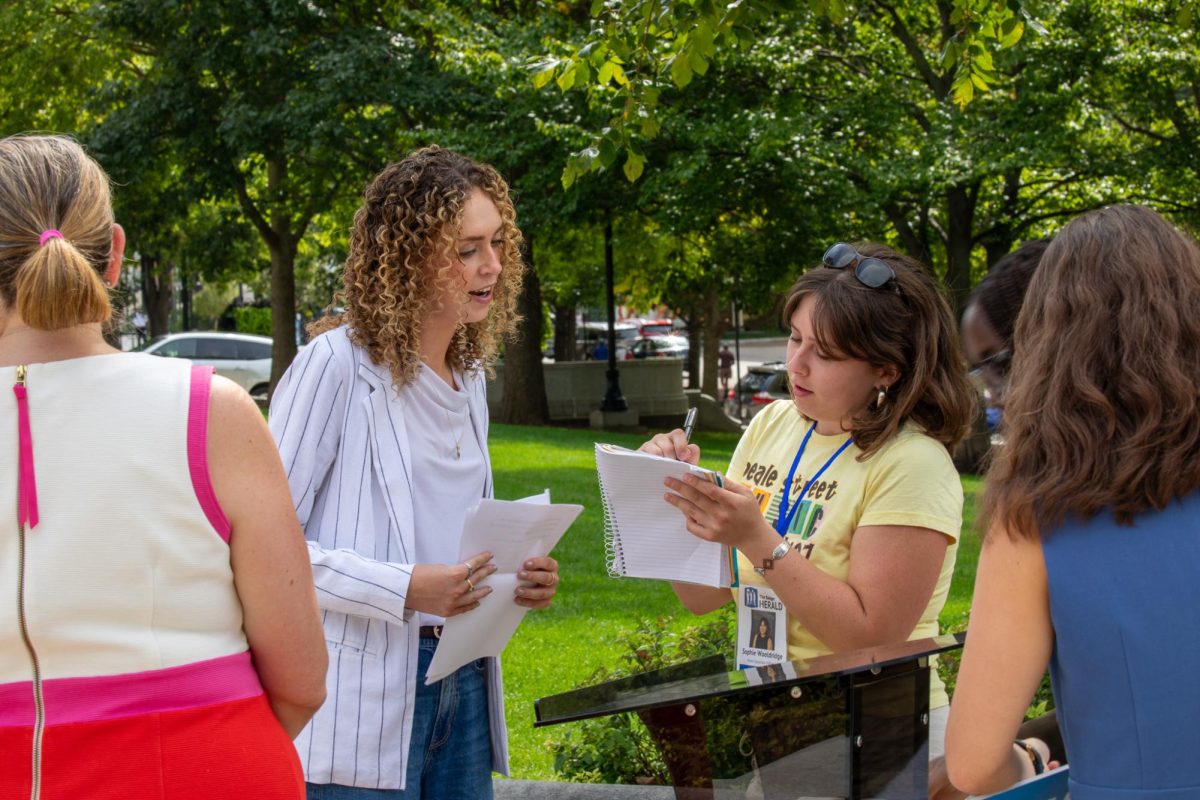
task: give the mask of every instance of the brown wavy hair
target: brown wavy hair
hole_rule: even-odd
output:
[[[113,313],[103,275],[108,266],[113,240],[113,220],[109,178],[75,141],[65,136],[12,136],[0,140],[0,297],[7,308],[16,310],[25,323],[38,330],[56,330],[83,324],[109,321]],[[56,229],[63,235],[38,243],[42,231]]]
[[[880,258],[892,267],[896,278],[877,290],[861,283],[852,269],[813,268],[802,275],[787,293],[782,317],[786,326],[804,298],[813,295],[813,332],[818,347],[841,358],[859,359],[877,367],[895,366],[899,371],[899,378],[889,387],[886,401],[881,407],[873,403],[850,420],[851,438],[862,451],[859,460],[869,459],[911,419],[928,434],[951,450],[965,435],[975,414],[975,394],[970,385],[954,319],[944,295],[929,271],[912,259],[877,243],[854,244],[860,256]]]
[[[1072,221],[1054,238],[1034,276],[1016,326],[1014,359],[1004,418],[1005,443],[988,475],[980,522],[984,531],[1006,530],[1011,537],[1043,537],[1070,515],[1086,520],[1104,511],[1124,525],[1145,509],[1158,509],[1200,487],[1200,247],[1154,211],[1137,205],[1118,205],[1085,214]]]
[[[419,343],[424,319],[436,310],[457,258],[454,246],[461,231],[463,210],[470,193],[479,189],[493,201],[502,219],[501,269],[488,318],[478,323],[458,325],[447,356],[449,365],[460,370],[488,369],[503,336],[511,334],[520,318],[515,309],[523,278],[522,237],[507,184],[495,169],[444,148],[432,146],[418,150],[381,171],[365,189],[362,204],[355,214],[343,276],[344,285],[334,302],[344,304],[344,314],[316,321],[309,330],[314,335],[346,324],[352,341],[365,349],[376,363],[389,369],[397,391],[415,379],[420,363]]]

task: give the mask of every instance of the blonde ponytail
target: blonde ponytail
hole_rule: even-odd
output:
[[[56,330],[80,324],[107,321],[112,314],[108,290],[97,271],[71,243],[60,237],[48,239],[44,246],[39,246],[18,270],[15,279],[15,294],[17,311],[24,322],[35,329]]]
[[[0,298],[7,309],[15,309],[25,323],[37,329],[55,330],[83,324],[109,321],[112,313],[108,292],[102,277],[108,266],[113,238],[113,220],[108,177],[94,160],[87,156],[76,142],[63,136],[14,136],[0,140]],[[51,229],[60,234],[50,237],[41,235]]]

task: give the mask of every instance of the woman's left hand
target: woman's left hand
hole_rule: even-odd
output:
[[[687,530],[698,537],[747,551],[749,545],[757,541],[775,542],[776,537],[763,518],[759,503],[749,488],[735,482],[728,482],[722,487],[697,475],[685,475],[682,481],[674,478],[665,478],[664,485],[671,490],[664,498],[687,517]]]
[[[556,560],[548,556],[527,559],[517,577],[522,581],[515,590],[515,602],[519,605],[535,609],[548,607],[556,593],[559,580],[558,564]]]

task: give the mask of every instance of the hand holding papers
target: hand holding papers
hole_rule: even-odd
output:
[[[514,602],[514,591],[520,582],[517,576],[527,558],[547,555],[582,510],[582,506],[565,504],[551,505],[547,493],[521,502],[484,499],[466,515],[460,549],[460,560],[483,551],[491,551],[497,571],[486,580],[492,590],[474,610],[447,619],[426,678],[427,685],[438,681],[474,659],[489,656],[499,656],[528,610]]]
[[[732,582],[733,569],[730,549],[722,544],[701,539],[688,532],[684,516],[663,499],[665,478],[692,474],[704,477],[720,486],[724,484],[720,474],[675,460],[606,444],[597,444],[595,448],[597,468],[605,514],[608,567],[610,575],[669,580],[727,588]]]

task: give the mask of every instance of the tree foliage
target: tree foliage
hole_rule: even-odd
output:
[[[582,89],[611,110],[608,125],[596,133],[588,146],[574,153],[563,170],[563,184],[568,187],[580,176],[612,165],[624,153],[623,173],[632,181],[640,177],[645,166],[644,143],[657,135],[662,126],[658,100],[667,86],[682,89],[706,74],[719,51],[750,47],[769,35],[780,19],[821,16],[837,27],[851,23],[856,16],[873,15],[904,25],[903,17],[925,4],[869,0],[857,3],[840,0],[746,0],[724,4],[708,0],[593,0],[590,5],[592,25],[584,42],[552,53],[530,62],[535,86],[555,84],[563,91]],[[1042,26],[1026,12],[1020,0],[955,0],[939,4],[942,43],[937,55],[946,91],[963,107],[978,93],[990,90],[999,80],[992,54],[1020,42],[1027,25],[1039,30]],[[920,43],[908,40],[904,46],[917,50]]]
[[[105,139],[122,142],[121,153],[141,161],[168,157],[188,166],[178,177],[184,195],[198,199],[234,200],[269,252],[274,326],[273,383],[294,357],[295,263],[298,248],[314,218],[331,209],[340,194],[357,191],[419,121],[430,115],[447,88],[433,58],[423,20],[406,9],[361,2],[253,2],[249,0],[195,0],[166,4],[150,0],[114,0],[96,8],[98,23],[115,38],[136,43],[148,60],[140,75],[111,85],[110,94],[121,99],[99,126]]]
[[[505,0],[366,3],[361,0],[178,0],[169,4],[147,0],[14,0],[0,8],[8,36],[0,46],[9,70],[0,76],[0,125],[5,133],[37,129],[69,130],[88,143],[117,181],[118,212],[148,273],[167,286],[181,274],[212,280],[257,279],[275,306],[276,371],[291,361],[295,307],[326,303],[362,187],[383,165],[422,143],[439,142],[496,165],[512,184],[535,275],[526,287],[524,327],[509,349],[529,375],[511,386],[532,386],[550,307],[567,344],[577,308],[602,305],[602,229],[610,222],[615,232],[617,284],[623,300],[642,308],[667,305],[690,322],[695,340],[692,380],[714,390],[715,354],[731,304],[769,316],[781,291],[834,240],[880,239],[930,264],[960,301],[983,269],[1022,240],[1051,232],[1065,217],[1118,199],[1144,200],[1188,222],[1200,220],[1197,0],[1026,0],[744,0],[720,5],[709,0]]]

